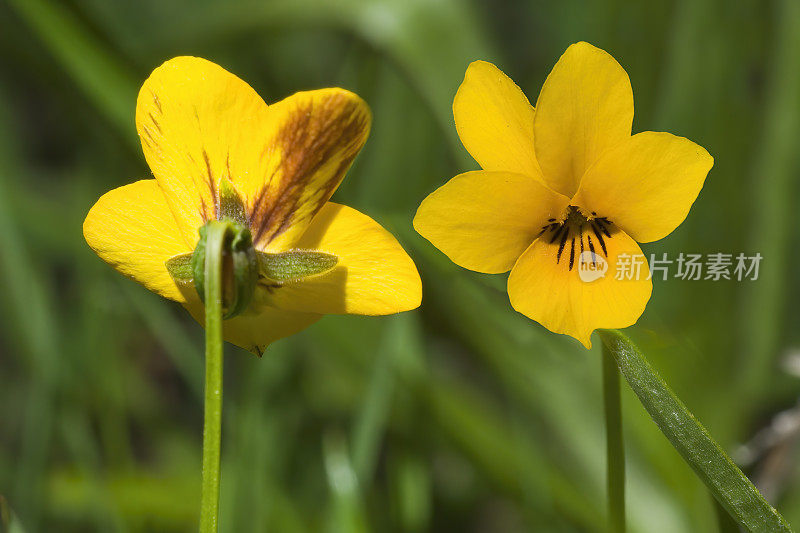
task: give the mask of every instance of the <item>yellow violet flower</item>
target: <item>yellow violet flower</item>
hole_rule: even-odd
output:
[[[193,57],[177,57],[158,67],[144,83],[137,100],[136,124],[146,159],[155,177],[120,187],[103,195],[89,212],[83,226],[85,240],[104,261],[152,291],[184,305],[198,322],[204,322],[204,308],[193,286],[177,283],[164,265],[172,258],[192,253],[198,241],[198,231],[207,221],[220,218],[220,191],[233,189],[244,208],[245,217],[257,251],[275,253],[297,250],[322,252],[336,256],[335,268],[324,273],[299,280],[277,281],[261,277],[252,302],[244,313],[224,322],[224,337],[230,342],[259,354],[271,342],[304,329],[325,314],[383,315],[414,309],[421,301],[421,281],[413,262],[392,235],[371,218],[349,207],[328,201],[367,138],[371,120],[369,108],[356,94],[337,88],[299,92],[269,107],[247,83],[210,61]]]
[[[653,289],[646,260],[638,277],[617,279],[618,262],[644,258],[637,242],[657,241],[672,232],[686,217],[714,161],[703,147],[686,139],[662,132],[631,133],[634,109],[632,90],[626,71],[608,53],[582,41],[569,47],[548,75],[534,108],[516,84],[491,63],[477,61],[471,64],[453,102],[455,124],[462,143],[483,169],[458,175],[423,200],[414,220],[414,228],[456,263],[468,269],[485,273],[509,273],[508,292],[513,308],[554,332],[571,335],[589,348],[593,329],[626,327],[639,320]]]

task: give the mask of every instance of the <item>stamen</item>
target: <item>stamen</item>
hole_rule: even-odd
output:
[[[549,218],[536,237],[541,237],[549,232],[547,244],[555,244],[558,240],[558,249],[556,255],[556,264],[560,262],[568,241],[570,242],[570,255],[568,267],[570,271],[575,266],[577,253],[583,254],[585,250],[584,233],[586,233],[588,248],[592,255],[592,263],[597,264],[597,250],[591,236],[592,232],[604,256],[608,258],[608,251],[605,239],[612,237],[609,228],[614,224],[605,217],[597,217],[597,213],[592,211],[590,217],[585,216],[577,206],[569,206],[566,216],[560,221],[554,218]],[[576,244],[576,236],[579,243],[579,253]]]

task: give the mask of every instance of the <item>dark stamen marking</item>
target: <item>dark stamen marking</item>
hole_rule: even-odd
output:
[[[600,231],[596,225],[592,223],[591,226],[593,231],[597,238],[605,256],[608,257],[608,255],[605,243]]]
[[[593,243],[592,244],[591,236],[587,234],[587,239],[588,245],[592,255],[592,264],[594,265],[596,262],[596,255]]]
[[[565,230],[566,226],[567,225],[561,225],[558,229],[554,231],[549,242],[549,244],[553,244],[560,236],[563,231]]]
[[[152,112],[149,112],[148,115],[156,129],[157,129],[159,133],[163,134],[160,125],[154,116]]]
[[[144,133],[147,138],[152,144],[152,145],[157,146],[157,144],[155,141],[149,128],[143,125],[142,129]]]
[[[569,270],[571,271],[574,265],[575,253],[575,239],[574,236],[571,240],[571,249],[570,253]]]
[[[569,228],[568,228],[564,231],[560,241],[558,250],[557,255],[557,263],[560,262],[560,258],[564,249],[567,238],[568,238],[570,233]]]
[[[597,218],[593,221],[596,222],[598,227],[599,227],[603,234],[610,238],[611,236],[607,228],[607,226],[611,224],[606,217],[600,217],[602,218]]]
[[[206,182],[210,190],[212,199],[214,199],[215,205],[215,218],[218,218],[219,214],[216,185],[213,175],[209,156],[205,148],[202,149],[202,154],[205,162],[207,174],[207,178]]]

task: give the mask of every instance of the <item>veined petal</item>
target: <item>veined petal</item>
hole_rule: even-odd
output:
[[[188,238],[196,239],[197,229],[207,221],[217,217],[219,181],[225,175],[236,185],[247,179],[264,179],[266,166],[261,160],[262,153],[268,144],[267,105],[247,83],[212,62],[197,57],[176,57],[156,68],[142,86],[137,100],[136,123],[146,160],[164,192],[181,229]]]
[[[683,222],[697,197],[714,160],[704,148],[685,138],[659,132],[643,132],[629,138],[607,151],[586,173],[574,201],[586,211],[595,211],[605,216],[639,242],[651,242],[665,237]]]
[[[111,190],[102,196],[90,210],[83,224],[84,237],[91,248],[107,263],[123,274],[166,298],[181,302],[185,299],[165,268],[165,262],[172,256],[192,252],[194,245],[184,239],[168,206],[164,195],[155,180],[143,180]]]
[[[146,159],[163,190],[184,233],[194,238],[198,228],[218,215],[219,183],[222,178],[228,179],[245,202],[257,246],[262,249],[279,250],[287,248],[304,232],[314,215],[334,192],[368,135],[370,116],[367,105],[354,93],[336,88],[298,93],[268,107],[250,86],[214,63],[196,57],[179,57],[166,62],[152,73],[141,89],[137,104],[136,120]]]
[[[333,270],[317,276],[267,289],[271,293],[264,300],[271,305],[288,310],[329,314],[385,315],[410,310],[419,306],[421,301],[421,281],[414,263],[393,236],[371,218],[349,207],[329,202],[322,209],[296,244],[297,249],[316,250],[336,255],[339,261]]]
[[[263,353],[268,345],[278,340],[292,335],[301,331],[320,319],[323,315],[317,314],[288,311],[269,307],[260,307],[255,311],[249,311],[230,319],[223,321],[223,336],[226,341],[259,355]],[[184,306],[198,323],[205,325],[205,309],[194,288],[186,291],[186,300]]]
[[[647,263],[638,245],[622,231],[612,229],[610,236],[602,239],[607,253],[603,253],[596,236],[587,232],[582,237],[584,254],[580,254],[579,243],[575,243],[575,259],[573,268],[569,269],[570,243],[557,262],[559,242],[551,244],[544,238],[537,239],[520,257],[509,276],[508,291],[512,306],[519,312],[538,322],[551,331],[571,335],[587,347],[591,347],[591,332],[598,328],[622,328],[634,324],[643,312],[653,290]],[[590,238],[596,255],[596,267],[591,266]],[[604,275],[598,277],[591,272],[601,272],[603,264],[608,265]],[[640,264],[637,277],[634,264]],[[622,273],[621,279],[617,279],[618,273]]]
[[[585,42],[580,42],[570,46],[558,61],[544,83],[537,102],[533,128],[535,141],[535,153],[546,183],[552,188],[567,196],[572,196],[577,190],[584,173],[605,150],[630,136],[634,109],[632,90],[627,73],[610,54]]]
[[[456,127],[463,145],[484,170],[513,172],[537,176],[539,172],[534,152],[533,131],[534,109],[521,89],[507,76],[493,64],[483,61],[474,61],[467,69],[464,80],[458,90],[453,103],[453,110]]]
[[[268,129],[271,135],[262,155],[266,163],[265,171],[246,182],[241,190],[247,199],[254,241],[259,248],[272,251],[280,251],[294,246],[296,241],[306,230],[314,217],[335,191],[368,136],[371,120],[368,105],[355,94],[342,89],[332,88],[297,93],[270,107]]]
[[[500,273],[508,271],[528,246],[534,241],[545,225],[561,217],[569,199],[548,189],[531,176],[506,172],[473,171],[458,175],[428,196],[419,207],[414,220],[414,228],[458,265],[471,270],[487,273]]]

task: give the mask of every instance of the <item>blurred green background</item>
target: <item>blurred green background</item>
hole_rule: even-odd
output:
[[[211,59],[248,81],[269,103],[301,89],[341,85],[363,95],[374,111],[373,134],[334,199],[366,212],[395,233],[418,263],[424,283],[424,304],[418,311],[385,318],[329,316],[306,331],[272,346],[261,360],[229,345],[226,359],[221,532],[334,532],[580,532],[604,531],[605,449],[600,383],[599,339],[591,352],[512,311],[505,290],[505,276],[478,275],[456,267],[411,229],[412,214],[424,196],[455,174],[476,167],[456,138],[450,104],[470,60],[489,59],[513,77],[533,102],[548,71],[570,43],[584,39],[611,52],[630,73],[637,108],[633,131],[664,130],[693,139],[715,155],[715,166],[688,220],[667,239],[644,247],[646,253],[760,252],[764,257],[758,282],[656,280],[652,300],[638,325],[628,330],[663,376],[792,524],[800,525],[798,377],[800,369],[798,175],[800,127],[800,3],[795,0],[562,1],[358,0],[212,1],[4,0],[0,2],[0,489],[27,531],[191,531],[197,526],[202,418],[202,329],[180,308],[122,277],[97,258],[82,239],[81,224],[89,208],[106,190],[149,176],[134,128],[135,94],[151,70],[170,57],[187,53]],[[717,513],[709,495],[623,384],[630,531],[654,533],[717,531]]]

